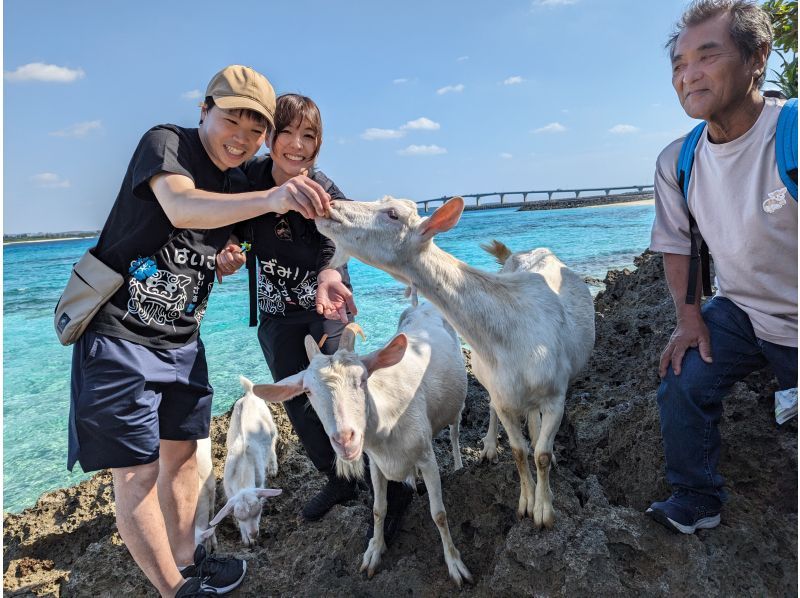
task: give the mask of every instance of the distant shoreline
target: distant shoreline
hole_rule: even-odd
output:
[[[62,237],[45,238],[26,240],[15,240],[3,241],[3,245],[24,244],[65,241],[87,239],[97,238],[96,234],[92,235],[84,236]]]
[[[654,204],[654,197],[652,192],[632,193],[589,196],[576,198],[562,198],[551,200],[536,200],[499,203],[483,203],[479,205],[465,204],[464,211],[476,211],[502,209],[516,209],[522,211],[555,210],[588,207],[609,207],[617,205],[624,205],[633,206]],[[441,205],[436,204],[426,211],[419,207],[420,215],[428,215]]]
[[[649,199],[634,200],[626,202],[608,203],[597,205],[590,206],[593,207],[602,208],[619,206],[620,205],[632,206],[649,205],[654,205],[654,197]]]
[[[643,193],[641,194],[628,194],[601,196],[596,196],[581,198],[568,198],[533,202],[529,202],[519,207],[519,211],[540,210],[564,209],[586,207],[608,207],[620,205],[645,205],[654,203],[654,197],[652,193]]]

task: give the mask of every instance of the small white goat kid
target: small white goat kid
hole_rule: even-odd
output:
[[[211,439],[209,438],[197,440],[196,456],[199,488],[198,499],[195,521],[195,544],[204,543],[208,553],[217,548],[217,539],[212,527],[209,534],[202,535],[209,527],[209,523],[212,518],[216,494],[216,481],[213,471]]]
[[[253,393],[253,383],[243,376],[239,378],[245,393],[234,405],[226,440],[227,455],[224,467],[223,484],[228,502],[210,522],[211,528],[200,534],[203,539],[213,533],[214,527],[227,515],[232,512],[239,525],[242,541],[246,545],[254,545],[259,535],[259,528],[263,504],[266,498],[279,495],[282,490],[265,488],[266,482],[265,472],[271,477],[277,474],[278,466],[275,448],[277,442],[278,432],[268,406]]]
[[[417,469],[421,472],[428,491],[431,514],[439,532],[450,577],[460,586],[463,580],[471,581],[471,576],[452,540],[443,502],[440,476],[431,438],[449,423],[455,469],[462,467],[458,440],[460,419],[466,393],[467,379],[458,335],[432,304],[423,304],[406,309],[399,320],[398,334],[382,348],[362,357],[354,352],[355,334],[361,328],[351,323],[343,332],[338,350],[330,357],[322,354],[310,335],[304,339],[310,363],[306,370],[271,385],[255,385],[254,392],[266,400],[275,402],[287,400],[302,392],[306,392],[324,427],[340,462],[358,463],[364,451],[368,454],[374,495],[374,534],[363,557],[361,569],[372,577],[386,548],[382,529],[387,509],[387,480],[413,482]]]
[[[521,482],[518,516],[531,516],[536,527],[551,527],[555,520],[549,480],[554,438],[562,419],[568,382],[586,365],[594,343],[594,305],[587,285],[545,248],[513,254],[500,243],[490,249],[504,266],[499,275],[474,269],[439,248],[432,241],[435,235],[455,227],[465,206],[461,197],[452,198],[425,220],[419,216],[415,202],[387,197],[378,202],[335,202],[328,218],[316,218],[318,230],[336,242],[335,264],[344,262],[350,254],[414,287],[436,305],[471,347],[474,374],[487,389],[491,399],[490,424],[481,455],[483,459],[496,460],[497,415],[507,431]],[[519,426],[522,418],[527,418],[539,484],[534,484],[527,460],[529,449]]]

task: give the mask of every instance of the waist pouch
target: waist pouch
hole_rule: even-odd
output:
[[[90,248],[73,267],[69,280],[55,309],[54,322],[55,330],[61,344],[66,346],[75,343],[81,336],[95,315],[122,285],[124,280],[122,275],[109,267],[95,256]]]

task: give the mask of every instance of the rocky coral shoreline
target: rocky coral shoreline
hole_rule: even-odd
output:
[[[557,465],[551,477],[557,518],[555,529],[536,531],[529,519],[517,520],[518,478],[506,437],[501,435],[499,464],[478,464],[478,455],[488,420],[488,396],[472,375],[462,421],[461,444],[465,468],[454,473],[446,431],[435,440],[451,533],[476,582],[459,592],[449,580],[426,496],[416,496],[397,536],[372,580],[358,573],[371,506],[368,493],[334,509],[318,523],[302,523],[298,509],[323,483],[301,450],[281,407],[273,410],[281,438],[278,448],[280,472],[270,485],[285,490],[282,496],[267,502],[258,546],[242,548],[237,530],[229,519],[219,526],[220,551],[248,559],[248,576],[234,596],[523,596],[797,595],[797,420],[777,428],[772,413],[773,380],[768,372],[756,373],[737,385],[727,403],[721,430],[724,443],[721,468],[728,481],[730,500],[719,528],[688,536],[674,535],[641,514],[653,499],[667,496],[655,395],[657,358],[674,325],[673,307],[665,286],[660,256],[647,253],[637,259],[637,270],[609,271],[605,290],[596,296],[597,342],[590,364],[569,391],[566,414],[555,442]],[[151,596],[156,595],[130,558],[115,529],[110,474],[103,472],[77,486],[44,494],[33,508],[4,517],[4,589],[7,596]],[[224,437],[229,414],[212,422],[215,470],[219,480],[224,456]],[[217,507],[225,501],[219,488]]]
[[[520,204],[519,211],[529,211],[542,210],[563,209],[583,207],[602,206],[623,203],[633,203],[653,200],[654,196],[652,191],[644,193],[631,193],[591,196],[575,198],[563,198],[552,200],[548,200],[530,201],[526,203]]]

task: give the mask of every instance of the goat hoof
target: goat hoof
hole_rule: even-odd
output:
[[[374,537],[370,541],[368,547],[363,556],[361,569],[360,570],[362,573],[366,569],[368,578],[372,578],[380,562],[382,553],[385,552],[386,548],[385,544],[378,546]]]
[[[534,508],[533,518],[536,529],[540,529],[543,527],[547,529],[552,529],[555,524],[555,515],[554,510],[550,507],[545,506],[541,508],[537,507]]]
[[[497,464],[499,460],[497,452],[496,447],[484,447],[481,451],[479,455],[479,460],[493,463]]]
[[[472,585],[473,580],[470,572],[460,558],[457,558],[452,561],[447,563],[450,577],[455,582],[459,589],[461,589],[464,581]]]

